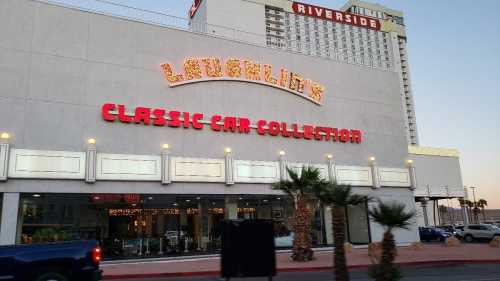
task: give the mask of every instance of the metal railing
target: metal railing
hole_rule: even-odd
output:
[[[31,0],[31,1],[49,4],[109,16],[155,25],[175,29],[211,36],[268,48],[277,49],[291,53],[295,53],[317,57],[384,70],[392,70],[392,60],[381,60],[352,48],[333,48],[332,43],[318,42],[303,43],[303,40],[284,39],[279,42],[272,42],[269,36],[240,30],[224,26],[195,22],[188,19],[167,14],[133,7],[105,0]]]

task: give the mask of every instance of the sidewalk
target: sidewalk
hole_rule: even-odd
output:
[[[184,276],[215,276],[219,275],[220,263],[219,257],[210,256],[212,257],[194,257],[189,259],[177,260],[149,260],[114,263],[106,263],[100,266],[104,272],[104,279],[119,279],[153,277]],[[403,265],[441,265],[457,263],[500,263],[500,248],[490,248],[487,244],[468,244],[457,247],[447,248],[440,244],[426,245],[423,250],[411,250],[406,247],[399,247],[396,262]],[[277,259],[278,271],[282,272],[289,271],[303,271],[326,270],[331,269],[333,264],[333,255],[331,251],[314,252],[316,258],[314,261],[302,263],[293,262],[289,259],[290,253],[277,253]],[[347,254],[348,266],[351,268],[363,268],[368,267],[371,263],[367,253],[367,248],[361,249],[353,249],[353,251]]]

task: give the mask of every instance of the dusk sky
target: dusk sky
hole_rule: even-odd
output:
[[[476,186],[476,198],[485,198],[488,202],[489,208],[500,208],[500,196],[498,191],[500,180],[500,109],[500,21],[500,1],[492,0],[471,1],[461,0],[436,1],[432,0],[378,0],[377,2],[390,8],[403,11],[407,30],[410,68],[419,134],[420,145],[425,146],[455,148],[460,150],[464,186]],[[144,9],[157,11],[185,18],[192,0],[112,0],[114,2]],[[305,2],[335,9],[340,8],[347,0],[302,0]]]

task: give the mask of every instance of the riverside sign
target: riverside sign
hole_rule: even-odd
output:
[[[202,130],[208,127],[213,131],[223,133],[233,133],[247,135],[254,131],[259,135],[277,137],[322,141],[326,141],[358,144],[362,142],[362,132],[356,129],[338,128],[326,126],[281,122],[279,121],[260,119],[254,122],[245,117],[214,115],[210,116],[206,116],[202,113],[197,113],[183,112],[174,110],[168,111],[162,108],[137,107],[129,112],[124,104],[105,103],[101,108],[102,118],[108,122],[118,122],[128,124],[138,124],[148,126],[166,127]]]
[[[349,13],[334,10],[326,8],[303,3],[297,2],[293,2],[292,7],[294,13],[301,15],[308,16],[331,21],[339,23],[352,25],[365,28],[372,29],[379,31],[381,28],[381,22],[377,19]]]
[[[279,68],[279,74],[275,77],[273,65],[267,64],[262,64],[246,59],[231,58],[224,61],[219,58],[212,57],[200,58],[191,57],[184,60],[182,67],[183,71],[179,73],[174,72],[174,67],[169,63],[165,63],[161,65],[162,70],[165,78],[168,82],[170,87],[174,87],[191,83],[211,81],[236,81],[260,84],[277,88],[299,96],[308,100],[318,105],[322,105],[323,94],[326,88],[319,83],[304,77],[298,73],[292,72],[283,67]]]

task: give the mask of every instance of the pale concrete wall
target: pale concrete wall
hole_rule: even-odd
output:
[[[83,151],[87,137],[96,137],[99,152],[109,153],[159,155],[161,143],[170,143],[172,155],[212,158],[221,158],[225,147],[232,147],[235,159],[275,161],[279,150],[285,150],[287,159],[292,162],[324,163],[326,153],[332,153],[336,162],[343,165],[366,165],[369,156],[376,156],[379,166],[403,168],[407,154],[406,137],[400,99],[398,77],[396,73],[281,51],[110,17],[23,0],[2,0],[0,4],[0,115],[0,131],[11,132],[11,147],[48,150]],[[207,116],[218,114],[248,117],[252,120],[262,119],[361,129],[364,133],[363,144],[347,144],[266,137],[259,136],[254,132],[248,135],[215,133],[208,129],[202,131],[107,123],[101,119],[100,108],[106,102],[124,104],[131,109],[137,106],[157,107],[203,113]],[[318,106],[297,96],[275,88],[238,82],[208,82],[170,88],[163,77],[159,64],[169,62],[175,65],[177,72],[185,57],[214,56],[224,59],[232,57],[247,58],[285,68],[322,83],[326,88],[323,106]],[[238,184],[228,187],[222,184],[196,183],[175,183],[166,187],[156,183],[134,182],[98,182],[91,186],[81,181],[58,181],[12,180],[0,184],[0,192],[132,193],[169,194],[179,193],[204,194],[276,194],[269,185],[249,184]],[[386,199],[398,199],[411,205],[414,199],[408,189],[383,188],[373,192]],[[397,234],[398,241],[410,241],[412,233],[402,232]],[[376,230],[374,225],[371,234],[379,237]],[[359,188],[365,192],[372,192],[370,188]]]
[[[2,207],[0,223],[0,245],[6,245],[15,244],[16,240],[16,235],[18,220],[18,213],[20,193],[14,193],[10,192],[3,194]]]
[[[7,0],[1,2],[2,8],[11,11],[1,20],[31,19],[32,32],[19,33],[2,27],[3,37],[14,37],[19,41],[33,42],[32,52],[26,52],[3,41],[0,64],[0,129],[11,132],[13,147],[52,150],[81,151],[87,137],[97,137],[99,151],[110,153],[158,154],[161,143],[170,142],[173,155],[211,157],[221,157],[225,146],[232,147],[236,159],[277,160],[277,150],[284,149],[290,161],[323,163],[325,153],[333,153],[336,163],[365,165],[369,155],[375,155],[380,166],[391,167],[402,167],[407,151],[401,107],[399,100],[399,82],[395,73],[283,52],[215,38],[32,2]],[[252,120],[263,119],[358,128],[364,131],[364,142],[359,145],[308,141],[256,136],[214,133],[209,130],[198,131],[106,123],[100,117],[100,106],[107,102],[121,103],[131,108],[139,105],[201,112],[209,116],[215,114],[246,116]],[[159,65],[165,61],[180,65],[184,57],[201,55],[250,58],[297,71],[326,85],[324,105],[318,106],[281,90],[258,85],[234,82],[210,82],[169,88],[163,78]],[[26,17],[25,12],[35,9],[33,18]]]
[[[449,193],[450,197],[465,197],[461,174],[460,159],[456,157],[435,156],[427,155],[410,154],[409,158],[413,160],[417,179],[417,188],[415,191],[415,196],[443,197],[447,197]]]

